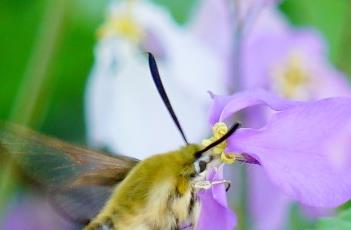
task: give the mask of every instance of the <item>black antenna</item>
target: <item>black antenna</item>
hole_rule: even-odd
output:
[[[152,77],[158,91],[166,107],[172,118],[178,129],[181,134],[184,141],[187,145],[189,144],[184,133],[182,128],[174,111],[169,100],[161,80],[157,65],[154,56],[150,53],[148,53],[149,59],[149,66]]]
[[[209,145],[203,149],[197,152],[195,156],[197,157],[195,158],[200,158],[203,153],[211,149],[224,141],[229,137],[239,128],[241,124],[237,122],[229,129],[229,131],[219,139]]]

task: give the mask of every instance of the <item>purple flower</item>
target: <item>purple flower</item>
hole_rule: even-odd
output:
[[[241,76],[236,76],[233,70],[233,63],[236,57],[233,53],[233,45],[237,38],[232,28],[237,24],[227,1],[203,0],[200,9],[194,19],[193,27],[196,33],[212,46],[223,58],[223,63],[227,63],[226,74],[220,77],[230,84],[229,88],[248,89],[263,88],[283,97],[302,100],[314,100],[332,96],[341,96],[350,95],[350,88],[344,75],[333,67],[328,61],[325,41],[319,33],[311,29],[299,29],[293,28],[279,11],[275,9],[274,5],[270,5],[263,1],[257,1],[255,7],[250,7],[259,13],[253,13],[253,17],[243,21],[244,25],[244,30],[241,37],[241,57],[240,62]],[[248,174],[249,208],[254,229],[281,229],[286,218],[291,200],[283,194],[270,182],[266,172],[259,167],[248,167]],[[271,114],[264,106],[257,106],[245,109],[244,120],[250,127],[257,128],[264,125]],[[349,145],[343,145],[349,134],[340,134],[341,138],[336,138],[332,147],[335,152],[347,152],[342,149]],[[346,164],[342,154],[334,154],[331,160],[337,164]],[[208,16],[212,14],[221,15],[215,18]],[[249,1],[245,5],[249,5],[253,2]],[[267,211],[267,205],[271,206]],[[261,194],[271,194],[269,196]]]
[[[200,230],[203,229],[232,229],[236,224],[236,218],[232,210],[228,206],[226,196],[225,186],[222,184],[218,184],[207,190],[203,190],[199,192],[198,196],[201,202],[201,210],[198,223],[196,229]],[[207,180],[214,181],[223,179],[223,175],[222,168],[210,171],[207,176]]]
[[[290,29],[290,30],[272,34],[268,32],[256,36],[245,48],[245,60],[243,60],[243,69],[242,88],[246,89],[251,88],[262,87],[284,97],[295,99],[308,100],[338,95],[350,95],[350,89],[347,83],[345,76],[334,68],[328,61],[324,41],[318,32],[311,30],[298,30]]]
[[[231,4],[232,2],[224,0],[202,0],[200,6],[191,21],[191,28],[197,36],[211,47],[219,57],[225,65],[223,75],[218,74],[217,76],[225,80],[226,83],[231,84],[237,84],[237,79],[233,79],[237,76],[233,76],[233,61],[236,57],[233,51],[235,50],[234,45],[237,41],[238,37],[235,35],[237,23],[235,13],[236,11]],[[249,41],[257,35],[255,34],[268,33],[274,33],[286,30],[288,26],[280,12],[275,9],[272,4],[280,1],[272,1],[260,0],[258,1],[243,1],[239,10],[240,15],[253,15],[245,19],[241,19],[242,32],[242,38],[249,47]],[[243,55],[244,57],[246,54],[245,47],[241,47]],[[212,15],[216,15],[215,19]],[[238,88],[237,85],[233,86]]]
[[[348,166],[351,158],[349,150],[350,145],[344,137],[342,145],[349,148],[338,149],[338,153],[334,151],[335,141],[340,140],[340,135],[350,138],[351,112],[351,98],[330,98],[313,102],[294,102],[279,98],[272,94],[263,90],[253,90],[239,93],[232,96],[215,96],[210,120],[211,124],[232,120],[234,114],[244,109],[255,106],[265,106],[274,111],[266,124],[260,128],[241,128],[229,138],[226,152],[245,153],[254,158],[260,163],[254,167],[261,167],[267,174],[272,183],[289,197],[303,204],[314,207],[331,208],[336,207],[351,198],[351,178],[348,173]],[[213,200],[218,200],[218,195],[225,195],[217,191],[212,190]],[[211,219],[217,226],[221,226],[223,219]],[[203,210],[209,215],[214,215],[211,210]],[[234,217],[222,216],[230,219],[234,221]],[[231,229],[224,226],[219,229]],[[210,196],[202,203],[207,203]],[[334,160],[342,158],[343,162]]]
[[[289,27],[282,16],[276,15],[274,20],[283,22],[287,26],[274,26],[274,22],[270,24],[276,29],[267,30],[259,29],[259,26],[253,27],[252,36],[247,38],[244,42],[242,68],[241,89],[264,88],[278,95],[292,99],[307,100],[314,100],[334,96],[341,96],[350,95],[350,88],[346,81],[346,77],[332,66],[327,59],[327,51],[325,41],[319,33],[310,29],[297,29]],[[249,184],[250,198],[249,202],[252,219],[255,223],[257,229],[281,229],[284,221],[287,217],[288,210],[288,206],[291,202],[271,184],[267,183],[264,184],[260,181],[267,181],[267,174],[261,169],[249,168]],[[266,122],[267,115],[267,111],[259,107],[247,110],[246,116],[246,120],[253,127],[259,127]],[[344,147],[335,141],[334,151]],[[262,196],[262,192],[272,194],[270,197]],[[268,210],[264,207],[268,206],[273,207]],[[324,210],[317,210],[319,214]],[[277,218],[282,222],[276,222]]]
[[[261,8],[260,13],[256,15],[255,20],[243,22],[250,28],[241,36],[241,76],[234,76],[233,69],[233,45],[237,39],[232,28],[237,23],[227,1],[223,0],[216,1],[212,0],[203,0],[197,13],[193,19],[193,30],[218,53],[222,56],[224,62],[228,64],[228,73],[219,77],[231,79],[231,84],[240,83],[236,88],[249,89],[260,87],[292,99],[318,99],[331,96],[350,95],[350,89],[344,75],[338,71],[329,63],[327,47],[323,38],[318,32],[311,28],[297,29],[291,26],[286,19],[274,6],[273,1],[246,1],[243,5],[250,5],[245,8]],[[215,18],[211,17],[212,13],[219,16]]]

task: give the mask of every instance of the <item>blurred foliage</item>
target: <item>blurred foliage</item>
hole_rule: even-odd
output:
[[[185,23],[190,16],[193,11],[193,8],[199,0],[176,0],[178,1],[170,0],[152,0],[156,3],[165,7],[169,10],[173,17],[177,22],[182,24]]]
[[[322,218],[319,222],[316,229],[321,230],[347,230],[351,229],[351,207],[350,209],[343,211],[336,216],[338,217],[330,218]]]
[[[351,55],[349,51],[351,47],[351,32],[349,25],[351,22],[351,2],[348,0],[340,0],[336,1],[322,0],[309,1],[303,0],[286,0],[282,3],[281,8],[289,18],[292,23],[299,26],[304,26],[313,27],[320,31],[324,35],[329,46],[331,60],[350,75],[351,75]]]
[[[42,127],[43,131],[69,140],[82,141],[84,134],[83,103],[85,82],[93,62],[93,49],[96,41],[95,36],[96,28],[102,23],[104,16],[104,11],[108,1],[106,0],[90,0],[88,4],[83,0],[70,1],[69,10],[65,20],[65,27],[62,33],[62,39],[54,58],[55,61],[50,65],[49,74],[54,79],[49,86],[51,93],[47,95],[51,98]],[[38,33],[38,28],[42,19],[44,9],[48,1],[38,0],[25,1],[23,0],[7,0],[0,2],[0,26],[3,36],[0,36],[0,50],[2,50],[0,57],[1,68],[0,69],[1,80],[0,89],[1,94],[0,101],[0,119],[4,120],[8,119],[20,85],[23,79],[29,57],[33,51],[33,46]]]
[[[287,226],[287,229],[290,230],[294,230],[311,229],[315,229],[315,223],[313,220],[309,219],[306,217],[306,213],[304,213],[303,207],[302,207],[296,203],[295,203],[291,205],[289,215]]]

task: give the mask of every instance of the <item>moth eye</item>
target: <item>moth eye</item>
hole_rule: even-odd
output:
[[[207,162],[203,160],[198,160],[200,161],[196,161],[194,164],[196,174],[198,174],[206,170],[206,167],[208,162]]]
[[[205,156],[200,159],[194,162],[195,171],[198,175],[199,174],[206,170],[207,166],[207,164],[213,159],[209,156]]]
[[[207,163],[208,162],[203,161],[199,161],[199,166],[200,172],[202,172],[206,169]]]

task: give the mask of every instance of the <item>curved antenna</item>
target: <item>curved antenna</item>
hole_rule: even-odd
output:
[[[149,62],[149,66],[152,77],[159,94],[161,97],[167,109],[179,131],[184,141],[187,145],[189,144],[177,117],[173,109],[165,90],[161,80],[157,65],[154,56],[150,53],[148,51]]]
[[[224,141],[229,137],[239,128],[241,124],[238,122],[236,122],[229,130],[228,132],[219,139],[209,145],[203,149],[197,152],[196,152],[195,156],[196,158],[200,158],[203,153],[211,149]]]

